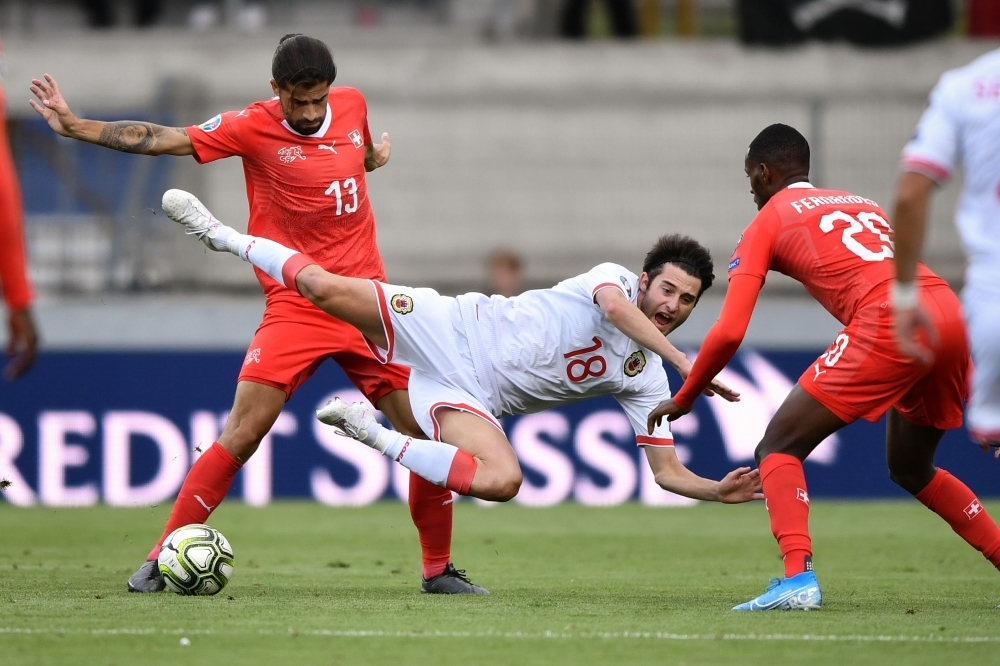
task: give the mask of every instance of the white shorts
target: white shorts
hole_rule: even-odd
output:
[[[380,349],[368,340],[369,346],[379,361],[399,363],[410,367],[409,398],[414,417],[424,433],[435,440],[440,440],[440,429],[436,415],[439,409],[453,409],[476,414],[502,431],[501,425],[486,406],[489,401],[476,375],[456,298],[442,296],[432,289],[403,287],[371,281],[378,299],[383,326],[389,349]]]
[[[982,436],[1000,435],[1000,308],[995,289],[987,290],[968,285],[963,293],[963,304],[967,320],[974,366],[967,423],[970,431]]]

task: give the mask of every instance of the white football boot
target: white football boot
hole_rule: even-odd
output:
[[[186,227],[185,234],[197,236],[212,251],[227,251],[238,255],[237,240],[240,234],[217,220],[198,198],[189,192],[177,189],[170,189],[162,196],[162,208],[170,219]]]
[[[358,402],[351,404],[339,398],[335,398],[316,411],[316,416],[319,421],[336,428],[348,436],[383,453],[385,445],[379,442],[379,435],[384,429],[382,425],[378,423],[373,409],[364,403]]]

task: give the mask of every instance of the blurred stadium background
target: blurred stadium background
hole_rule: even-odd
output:
[[[521,257],[524,288],[546,286],[608,260],[636,268],[652,239],[667,232],[689,233],[711,247],[720,277],[736,240],[756,211],[741,166],[748,142],[768,123],[784,122],[800,128],[813,145],[813,183],[863,194],[890,210],[900,154],[939,75],[997,46],[996,40],[972,39],[983,3],[940,0],[945,13],[924,27],[900,23],[875,46],[871,33],[853,34],[858,18],[810,34],[779,34],[769,46],[759,29],[767,5],[802,9],[807,0],[635,0],[635,36],[616,38],[611,3],[591,2],[578,38],[566,38],[565,3],[555,0],[299,0],[146,3],[1,0],[0,7],[11,140],[24,195],[26,235],[44,353],[38,367],[21,382],[0,384],[0,471],[25,480],[6,494],[15,503],[138,503],[168,500],[180,484],[189,451],[214,432],[230,403],[237,370],[264,306],[253,272],[241,262],[210,257],[159,213],[159,196],[168,186],[193,190],[222,220],[244,228],[247,212],[241,164],[235,159],[200,167],[192,159],[125,155],[56,137],[27,105],[29,79],[51,72],[78,116],[188,125],[269,96],[269,60],[282,33],[299,30],[328,42],[339,67],[337,84],[357,87],[367,96],[371,134],[391,133],[392,162],[368,179],[390,281],[435,287],[446,293],[489,289],[486,266],[490,254],[503,248]],[[840,326],[795,285],[772,274],[738,367],[729,376],[749,397],[736,412],[705,403],[678,431],[699,473],[717,474],[748,460],[765,422],[802,370],[830,343]],[[528,470],[522,501],[591,500],[599,505],[634,498],[669,504],[654,486],[643,496],[643,464],[605,403],[561,411],[566,424],[524,419],[509,424]],[[287,452],[244,472],[245,499],[308,494],[332,503],[361,503],[403,491],[384,462],[375,463],[313,429],[310,410],[323,396],[348,389],[342,375],[329,368],[289,403],[289,416],[275,428]],[[815,495],[893,495],[882,464],[881,428],[862,424],[844,431],[817,463]],[[934,201],[927,262],[960,289],[963,260],[952,218],[959,185],[952,183]],[[721,279],[673,340],[693,352],[718,313],[726,281]],[[951,464],[981,494],[998,494],[962,433],[949,434]],[[891,12],[932,3],[877,0]],[[538,454],[553,449],[564,450],[565,466]],[[867,471],[844,485],[843,477],[858,464]],[[169,452],[178,452],[184,464],[167,470]],[[160,415],[153,426],[135,414]],[[863,3],[825,3],[849,9]]]

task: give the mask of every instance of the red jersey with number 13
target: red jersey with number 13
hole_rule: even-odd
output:
[[[889,284],[894,277],[893,258],[893,235],[887,215],[875,201],[846,192],[816,188],[806,183],[795,183],[774,195],[760,211],[744,232],[731,258],[728,276],[746,274],[763,278],[770,269],[798,280],[821,305],[844,325],[851,320],[855,311],[875,289]],[[920,263],[917,274],[921,285],[945,282]]]
[[[250,212],[248,233],[273,240],[308,255],[325,269],[338,274],[385,281],[384,268],[376,243],[375,220],[368,198],[364,164],[367,144],[371,143],[365,99],[355,88],[331,87],[325,122],[314,135],[302,135],[293,130],[284,119],[278,98],[255,103],[242,110],[224,113],[197,126],[187,127],[199,164],[231,156],[240,156],[243,161]],[[256,268],[259,281],[269,297],[283,289],[278,283]]]

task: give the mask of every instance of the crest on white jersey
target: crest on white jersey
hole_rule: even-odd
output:
[[[625,360],[623,368],[624,374],[629,377],[635,377],[646,367],[646,359],[644,353],[640,350],[634,352]]]
[[[359,130],[355,129],[348,134],[348,137],[356,148],[360,148],[363,144],[363,140],[362,135]]]
[[[413,300],[409,295],[403,294],[396,294],[391,299],[391,306],[394,311],[401,315],[405,315],[413,311]]]
[[[278,152],[279,160],[283,163],[289,163],[293,162],[297,159],[305,160],[306,158],[302,151],[302,146],[292,146],[290,147],[281,148]]]

